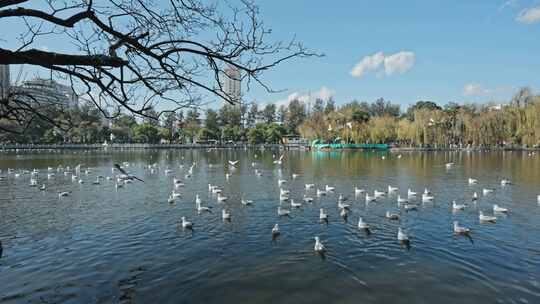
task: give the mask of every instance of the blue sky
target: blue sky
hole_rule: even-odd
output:
[[[444,1],[439,0],[421,1],[298,1],[261,1],[260,5],[265,24],[272,29],[276,38],[287,38],[294,34],[310,48],[325,53],[326,57],[298,60],[284,65],[267,74],[266,79],[277,89],[288,89],[285,93],[268,95],[261,89],[253,89],[246,97],[264,102],[273,101],[286,102],[289,95],[301,96],[311,92],[312,97],[322,93],[323,97],[331,93],[339,104],[355,99],[362,101],[372,101],[381,96],[405,107],[419,100],[431,100],[443,103],[450,101],[465,102],[506,101],[520,86],[530,86],[536,93],[540,86],[540,1],[517,0],[513,1],[480,0]],[[372,70],[364,71],[360,77],[351,76],[351,70],[367,56],[383,58],[381,63]]]
[[[530,86],[534,92],[540,92],[540,0],[480,0],[340,1],[276,0],[258,2],[265,26],[273,30],[272,39],[276,41],[289,39],[294,36],[308,47],[326,55],[321,58],[298,59],[284,64],[265,74],[264,79],[275,89],[286,89],[285,92],[270,94],[260,87],[253,87],[245,95],[246,101],[256,101],[262,104],[273,102],[284,104],[294,96],[303,100],[332,96],[339,105],[355,99],[362,101],[373,101],[380,97],[402,105],[402,110],[419,100],[431,100],[443,104],[450,101],[463,102],[503,102],[509,99],[519,87]],[[20,27],[16,20],[10,20],[1,31],[0,46],[14,47],[15,32],[6,29]],[[66,46],[64,41],[45,41],[40,47],[55,50],[55,46]]]

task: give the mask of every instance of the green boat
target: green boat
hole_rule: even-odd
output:
[[[340,138],[336,138],[333,143],[324,143],[320,140],[314,140],[311,145],[313,149],[322,150],[346,149],[355,149],[376,150],[385,150],[389,149],[389,144],[349,144],[339,143]]]

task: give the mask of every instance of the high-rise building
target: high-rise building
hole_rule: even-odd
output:
[[[10,72],[9,65],[0,65],[0,98],[7,96],[9,92],[10,86]]]
[[[53,80],[40,78],[36,78],[31,80],[23,82],[21,86],[13,87],[14,92],[20,93],[24,96],[29,96],[30,101],[36,102],[43,106],[47,104],[59,106],[65,108],[73,108],[78,107],[79,98],[73,89],[69,86],[61,84]]]
[[[224,70],[221,74],[220,80],[221,84],[222,90],[226,95],[238,105],[242,104],[241,103],[241,74],[239,69],[231,66]]]

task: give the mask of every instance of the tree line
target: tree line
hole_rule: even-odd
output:
[[[100,143],[106,141],[125,143],[190,143],[198,141],[241,141],[255,144],[268,143],[282,143],[284,136],[296,136],[311,140],[318,139],[327,142],[362,143],[389,143],[402,146],[443,148],[469,145],[488,147],[507,145],[534,147],[540,144],[540,96],[532,94],[529,88],[523,88],[504,105],[484,104],[459,104],[450,102],[442,106],[432,101],[419,101],[401,112],[400,106],[380,98],[371,103],[354,101],[338,106],[332,97],[327,100],[318,99],[312,104],[295,99],[284,105],[250,103],[243,105],[225,105],[218,109],[207,109],[203,112],[195,107],[159,115],[155,109],[148,109],[143,117],[136,118],[132,115],[122,114],[111,120],[106,120],[99,109],[86,104],[66,111],[51,106],[46,114],[68,122],[73,127],[63,131],[46,120],[34,119],[22,134],[8,133],[0,134],[0,142],[37,143]],[[0,120],[0,124],[10,123]]]

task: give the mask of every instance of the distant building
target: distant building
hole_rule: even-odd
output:
[[[74,108],[78,107],[79,99],[74,90],[70,87],[59,83],[53,80],[40,78],[36,78],[31,80],[23,82],[21,86],[15,87],[13,88],[15,92],[30,96],[30,100],[38,103],[41,105],[51,104],[66,108]]]
[[[238,105],[241,105],[241,73],[239,69],[235,67],[229,67],[223,71],[220,76],[220,81],[221,87],[223,92]]]
[[[10,88],[10,70],[9,65],[0,65],[0,98],[7,96],[9,92]]]
[[[493,105],[488,107],[488,110],[491,111],[499,111],[503,109],[506,105],[502,104],[496,104],[498,105]]]

